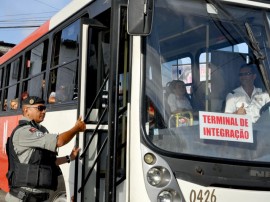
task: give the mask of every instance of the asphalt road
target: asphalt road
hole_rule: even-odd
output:
[[[6,193],[4,191],[0,189],[0,202],[4,202],[6,200],[4,200]]]

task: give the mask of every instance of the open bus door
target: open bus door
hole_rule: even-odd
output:
[[[79,106],[78,113],[84,116],[84,120],[86,124],[86,130],[84,134],[79,136],[77,143],[82,150],[80,158],[76,163],[76,170],[74,190],[74,195],[75,201],[95,201],[97,187],[99,187],[99,180],[101,173],[100,163],[97,164],[97,159],[99,146],[98,144],[102,136],[106,136],[108,128],[107,123],[104,117],[108,108],[101,109],[99,97],[103,90],[108,80],[108,76],[105,75],[106,70],[105,68],[106,64],[102,62],[101,51],[107,47],[109,42],[104,39],[109,38],[109,33],[107,28],[99,22],[95,20],[86,18],[82,19],[81,28],[82,32],[81,41],[82,46],[81,49],[81,65],[79,93]],[[98,94],[98,87],[100,87],[100,91]],[[103,111],[101,117],[100,114],[101,110]],[[100,150],[104,152],[104,147]],[[103,85],[99,83],[103,81]]]
[[[117,20],[112,27],[111,31],[96,20],[86,19],[82,21],[81,62],[79,101],[79,105],[78,114],[84,115],[87,129],[83,135],[79,135],[77,141],[81,151],[80,158],[76,161],[74,195],[75,201],[125,201],[125,157],[126,149],[125,145],[127,128],[127,122],[126,111],[127,107],[128,67],[127,63],[128,49],[126,26],[126,8],[122,3],[118,2],[118,7],[117,12],[113,12],[113,18]]]

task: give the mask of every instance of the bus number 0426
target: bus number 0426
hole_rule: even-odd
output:
[[[215,189],[213,189],[212,192],[209,190],[204,190],[206,191],[200,190],[197,192],[195,190],[191,190],[190,195],[190,202],[216,202],[216,196],[214,192],[215,192]]]

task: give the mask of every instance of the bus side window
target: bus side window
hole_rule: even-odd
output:
[[[12,109],[10,105],[12,100],[13,100],[19,97],[19,84],[21,69],[22,61],[22,57],[20,57],[8,65],[7,64],[6,74],[5,78],[6,76],[5,84],[7,87],[4,91],[4,105],[3,109],[4,111]],[[15,105],[14,106],[15,108]]]
[[[48,92],[48,102],[52,104],[55,103],[60,103],[73,101],[77,99],[77,95],[78,91],[77,89],[78,83],[78,61],[79,45],[80,31],[79,27],[81,22],[78,20],[57,33],[54,37],[53,44],[53,49],[54,51],[52,56],[53,60],[51,66],[49,83]]]
[[[25,59],[23,77],[24,80],[22,84],[21,92],[20,96],[17,96],[20,98],[20,102],[26,97],[30,95],[31,96],[36,96],[40,97],[44,99],[45,97],[45,90],[46,68],[48,51],[48,47],[49,41],[48,39],[35,46],[25,54]]]

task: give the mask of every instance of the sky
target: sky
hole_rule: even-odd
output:
[[[3,41],[7,43],[17,44],[20,42],[35,30],[41,25],[52,17],[56,13],[73,0],[0,0],[0,41]],[[35,27],[28,27],[30,26],[37,26]],[[18,28],[20,26],[25,26],[23,27]]]

